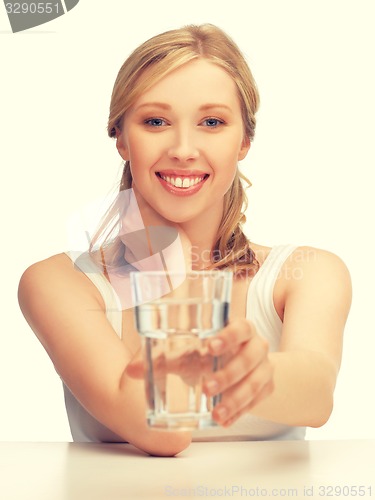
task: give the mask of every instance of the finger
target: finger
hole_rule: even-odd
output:
[[[139,349],[136,354],[126,368],[125,371],[130,377],[139,379],[144,377],[145,371],[145,367],[142,355],[141,349]]]
[[[130,377],[138,379],[143,378],[145,373],[145,369],[144,364],[142,360],[136,360],[138,361],[133,361],[127,366],[126,371],[126,372]]]
[[[223,393],[220,404],[216,406],[213,412],[214,419],[223,424],[233,418],[238,414],[242,414],[246,409],[246,412],[261,400],[272,392],[273,388],[273,367],[268,360],[261,364],[250,374],[238,383]]]
[[[241,417],[251,412],[252,409],[259,403],[265,399],[272,394],[274,388],[272,383],[265,386],[262,390],[254,399],[249,405],[244,407],[238,412],[233,415],[227,420],[219,423],[224,427],[228,427],[232,425]]]
[[[216,335],[209,340],[208,345],[211,354],[216,355],[223,354],[239,347],[243,343],[249,340],[256,335],[256,331],[254,325],[249,321],[245,319],[240,319],[231,322]]]
[[[196,382],[200,376],[201,371],[200,362],[200,356],[196,351],[192,349],[186,352],[172,356],[166,356],[162,350],[153,349],[149,356],[147,356],[147,363],[140,350],[128,365],[126,369],[126,373],[133,378],[140,378],[144,377],[147,370],[147,365],[150,365],[150,369],[154,380],[165,378],[166,374],[177,374],[186,379],[191,378]]]
[[[152,375],[154,380],[158,380],[165,377],[166,373],[170,372],[169,368],[166,362],[166,359],[164,354],[156,356],[146,363],[145,359],[136,359],[131,361],[128,365],[126,369],[126,373],[130,376],[134,378],[144,378],[147,371],[152,371]],[[151,366],[147,368],[147,363]]]
[[[204,390],[206,394],[211,396],[227,390],[227,389],[236,384],[242,379],[250,374],[263,362],[267,359],[268,347],[268,342],[264,339],[258,336],[253,338],[248,343],[244,344],[233,358],[225,364],[224,368],[218,371],[211,376],[205,378],[204,385]]]

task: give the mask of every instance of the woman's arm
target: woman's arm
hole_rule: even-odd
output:
[[[145,418],[145,401],[143,380],[134,380],[126,375],[125,369],[132,358],[138,345],[134,338],[129,345],[118,337],[105,316],[105,307],[101,296],[97,289],[83,273],[75,269],[68,257],[62,254],[33,265],[24,272],[19,285],[19,301],[23,314],[49,355],[58,373],[75,396],[94,417],[126,441],[150,454],[165,456],[175,455],[187,447],[191,440],[190,433],[154,431],[147,426]]]
[[[226,408],[227,414],[220,418],[220,405],[215,410],[216,419],[222,424],[229,425],[244,413],[249,412],[263,418],[289,425],[319,427],[328,420],[333,407],[333,394],[341,360],[343,332],[351,301],[351,283],[349,273],[343,262],[335,255],[325,251],[305,247],[290,258],[281,277],[285,291],[283,330],[279,352],[269,353],[265,342],[257,334],[253,325],[246,321],[230,324],[221,334],[222,345],[221,352],[236,350],[236,354],[224,369],[213,377],[218,384],[213,393],[224,391],[222,406]]]

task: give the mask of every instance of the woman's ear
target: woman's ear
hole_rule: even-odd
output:
[[[128,161],[129,160],[129,156],[128,149],[125,143],[123,135],[121,131],[118,127],[115,128],[116,134],[116,146],[118,151],[120,155],[124,161]]]
[[[250,138],[246,136],[243,140],[240,151],[239,150],[238,159],[239,161],[244,159],[246,156],[250,148],[251,144]]]

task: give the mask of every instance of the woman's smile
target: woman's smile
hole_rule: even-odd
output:
[[[197,173],[189,174],[178,174],[168,171],[164,171],[162,172],[157,172],[156,176],[160,183],[166,191],[177,196],[190,196],[198,192],[202,188],[204,183],[208,178],[210,174],[203,174]]]

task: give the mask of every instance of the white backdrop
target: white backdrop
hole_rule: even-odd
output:
[[[327,426],[307,432],[309,439],[374,438],[375,413],[371,386],[375,376],[373,353],[375,349],[372,294],[375,277],[373,258],[374,244],[373,221],[375,212],[373,190],[375,112],[374,33],[375,5],[373,1],[319,0],[270,0],[263,2],[252,0],[190,0],[184,3],[173,0],[127,2],[123,0],[99,1],[81,0],[77,7],[61,18],[26,32],[12,34],[4,9],[0,5],[0,142],[2,239],[0,373],[1,387],[0,440],[70,440],[60,382],[48,357],[20,313],[16,297],[19,278],[24,269],[32,263],[69,248],[66,226],[71,214],[111,191],[118,181],[120,161],[113,142],[106,135],[106,122],[111,91],[118,70],[130,51],[147,38],[164,30],[191,23],[211,22],[221,27],[233,37],[246,55],[259,86],[261,101],[256,139],[243,167],[252,182],[247,230],[253,241],[268,245],[291,242],[329,249],[342,257],[351,271],[354,290],[353,306],[346,330],[343,364],[336,392],[335,410]]]

